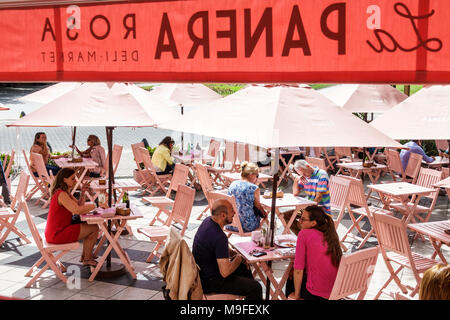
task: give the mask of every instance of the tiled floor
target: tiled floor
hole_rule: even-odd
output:
[[[52,271],[46,271],[40,279],[29,289],[24,286],[31,279],[24,276],[29,267],[40,257],[39,252],[34,244],[25,244],[18,241],[17,235],[10,235],[8,239],[0,249],[0,295],[25,299],[40,300],[48,299],[69,300],[95,300],[99,299],[120,300],[132,299],[137,300],[163,300],[161,289],[164,283],[157,263],[146,263],[147,256],[155,244],[148,241],[146,237],[136,232],[137,227],[145,226],[156,213],[156,209],[139,201],[141,197],[139,192],[130,193],[131,200],[143,213],[146,218],[129,221],[134,232],[132,236],[121,236],[120,243],[132,260],[137,276],[135,280],[127,273],[117,278],[88,280],[90,273],[88,267],[83,267],[79,261],[81,248],[69,253],[62,259],[67,267],[73,268],[80,276],[66,285],[57,278]],[[372,279],[365,299],[372,299],[389,276],[389,273],[380,253],[374,275]],[[200,222],[196,218],[207,204],[201,191],[196,193],[196,199],[185,238],[190,247]],[[42,233],[45,228],[47,209],[43,209],[34,204],[36,197],[28,202],[31,213],[38,228]],[[431,220],[442,220],[450,218],[448,200],[446,196],[440,195]],[[433,251],[430,244],[419,239],[413,243],[412,249],[429,257]],[[21,214],[17,224],[31,239],[30,233],[23,214]],[[285,266],[285,260],[273,265],[276,277],[281,277]],[[414,284],[412,273],[407,270],[401,272],[400,276],[406,283]],[[338,229],[338,233],[342,234],[351,221],[346,217]],[[376,238],[371,238],[366,247],[377,245]],[[349,240],[347,244],[353,251],[357,243]],[[445,256],[450,258],[450,250],[446,246],[443,250]],[[397,291],[396,285],[393,283],[387,288]],[[383,294],[379,299],[392,299]],[[15,190],[18,179],[13,182],[13,190]],[[290,183],[286,190],[291,190]],[[119,259],[113,258],[113,262]]]

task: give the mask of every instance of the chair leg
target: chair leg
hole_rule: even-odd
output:
[[[147,258],[146,262],[150,263],[152,260],[154,256],[158,256],[158,251],[162,244],[162,242],[158,241],[155,247],[152,251],[148,258]]]
[[[205,214],[206,216],[206,212],[210,209],[208,205],[200,214],[200,215],[195,219],[200,220],[202,219]]]

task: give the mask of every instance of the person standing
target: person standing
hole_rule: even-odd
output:
[[[228,239],[223,230],[224,226],[231,223],[235,213],[230,202],[224,199],[215,201],[211,211],[211,216],[206,218],[199,227],[194,239],[192,249],[192,253],[196,263],[200,269],[199,273],[204,293],[223,293],[244,296],[246,300],[262,300],[262,287],[253,277],[251,272],[243,261],[243,257],[239,254],[231,250],[228,245]]]

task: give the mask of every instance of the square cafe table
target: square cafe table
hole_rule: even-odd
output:
[[[286,222],[283,215],[279,210],[280,208],[287,207],[295,207],[296,210],[308,207],[308,206],[317,204],[316,202],[297,196],[295,196],[291,193],[284,193],[283,198],[277,198],[275,206],[275,212],[282,223],[284,227],[283,234],[290,234],[290,228],[296,216],[295,212],[292,215],[289,221]],[[270,210],[272,203],[272,198],[265,198],[261,194],[260,199],[260,204]]]
[[[94,255],[97,255],[101,247],[102,247],[106,240],[108,240],[108,245],[94,270],[89,278],[89,281],[93,281],[98,273],[112,249],[116,252],[125,267],[135,280],[137,277],[128,255],[119,244],[119,237],[128,220],[133,220],[144,217],[143,216],[138,208],[130,204],[131,212],[129,216],[114,215],[113,217],[106,218],[97,213],[93,214],[80,215],[81,221],[85,221],[89,224],[98,224],[99,230],[103,232],[103,235],[94,252]],[[108,233],[108,220],[120,222],[115,235]]]
[[[75,180],[76,178],[76,183],[71,192],[72,196],[83,183],[83,179],[89,169],[92,169],[98,166],[96,162],[90,158],[81,158],[83,162],[71,162],[69,158],[60,158],[58,159],[54,159],[55,163],[61,168],[73,168],[76,173]]]
[[[351,162],[349,163],[341,163],[336,165],[339,167],[337,174],[341,173],[342,169],[347,169],[352,177],[361,178],[361,174],[367,174],[371,180],[372,184],[376,184],[380,177],[382,171],[388,168],[387,166],[382,164],[374,163],[374,166],[370,167],[364,167],[361,162]]]
[[[202,150],[203,151],[197,150],[194,151],[189,154],[184,154],[180,155],[179,152],[173,152],[172,157],[181,163],[189,165],[192,165],[194,161],[203,161],[207,162],[210,161],[214,161],[216,157],[212,156],[209,155]]]
[[[378,193],[382,202],[384,206],[383,209],[390,210],[390,204],[394,201],[398,201],[402,203],[404,207],[407,211],[407,214],[401,220],[408,224],[411,219],[413,218],[413,214],[422,196],[428,195],[436,190],[428,188],[405,182],[398,182],[394,183],[388,183],[384,184],[368,185],[368,188]],[[410,195],[414,201],[412,205],[408,205]]]
[[[275,289],[270,288],[271,299],[275,300],[279,298],[287,300],[287,298],[282,290],[288,278],[290,271],[293,266],[295,255],[295,250],[289,250],[288,254],[281,255],[276,248],[268,249],[263,249],[262,247],[258,247],[251,239],[251,237],[241,237],[233,238],[228,239],[230,244],[239,254],[241,254],[247,263],[254,268],[253,275],[258,275],[265,286],[272,285]],[[279,282],[274,277],[273,269],[268,264],[269,262],[274,261],[287,260],[289,260],[288,266],[284,272],[282,277]],[[266,252],[267,256],[255,257],[249,253],[254,249]],[[280,237],[284,239],[291,239],[296,242],[297,237],[293,235],[283,235],[283,236],[275,236],[275,239],[280,239]],[[269,280],[269,284],[267,284],[267,277]]]
[[[447,264],[447,261],[442,253],[440,249],[443,244],[450,246],[450,234],[446,234],[444,230],[450,230],[450,220],[445,220],[443,221],[439,221],[422,223],[408,224],[407,227],[418,233],[422,235],[428,236],[431,243],[435,250],[431,258],[434,259],[438,254],[443,263]]]

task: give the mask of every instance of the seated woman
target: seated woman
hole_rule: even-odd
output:
[[[289,299],[300,300],[321,300],[328,299],[333,288],[342,254],[338,236],[334,226],[333,219],[324,212],[323,208],[316,205],[312,205],[303,210],[300,218],[301,228],[297,238],[296,253],[294,263],[293,280],[289,279],[286,284],[286,295]]]
[[[155,167],[156,173],[159,175],[169,174],[173,172],[175,165],[174,160],[171,155],[172,150],[175,142],[170,136],[166,136],[160,143],[153,153],[152,158],[152,162]]]
[[[267,216],[267,213],[260,203],[260,189],[256,184],[259,176],[258,167],[256,164],[244,161],[241,165],[241,180],[233,181],[230,185],[228,191],[228,195],[233,195],[235,196],[238,213],[239,218],[244,232],[250,232],[259,228],[261,218]],[[231,226],[226,226],[228,230],[236,231],[238,230]]]
[[[98,167],[89,170],[89,176],[97,178],[105,174],[106,170],[106,154],[104,149],[101,145],[100,139],[95,135],[89,135],[87,141],[89,148],[84,151],[81,151],[75,146],[76,151],[83,157],[90,158],[98,164]],[[68,147],[72,147],[71,145]]]
[[[47,171],[50,175],[50,170],[54,176],[56,175],[60,169],[58,166],[51,165],[48,163],[50,159],[57,159],[65,156],[63,155],[55,156],[57,155],[51,155],[50,150],[47,144],[47,138],[45,132],[37,132],[35,136],[34,142],[30,150],[30,154],[33,153],[38,153],[42,155]],[[32,170],[34,175],[37,176],[37,171],[32,161],[30,155],[30,166]]]
[[[74,242],[78,240],[83,240],[83,249],[81,259],[83,265],[96,266],[97,262],[92,251],[98,236],[98,229],[97,225],[90,225],[86,223],[81,223],[72,217],[75,215],[81,215],[86,214],[95,209],[95,204],[84,204],[85,186],[82,190],[80,200],[75,199],[70,192],[75,184],[75,171],[70,168],[64,168],[59,171],[51,188],[51,192],[52,196],[49,209],[45,231],[45,238],[48,243],[59,244]]]

